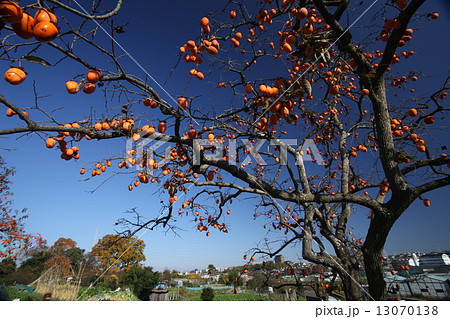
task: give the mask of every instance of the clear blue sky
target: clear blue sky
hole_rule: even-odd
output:
[[[0,137],[0,147],[14,149],[10,151],[0,150],[1,156],[17,170],[12,187],[16,209],[27,208],[31,217],[26,221],[27,231],[39,233],[51,244],[60,237],[69,237],[76,241],[81,248],[89,250],[97,240],[107,234],[114,233],[114,223],[128,210],[135,207],[140,212],[152,217],[160,213],[159,199],[153,185],[140,186],[131,192],[127,190],[130,176],[116,177],[90,194],[105,178],[101,177],[86,182],[81,180],[78,170],[89,162],[96,161],[125,150],[123,140],[98,142],[94,141],[80,143],[81,159],[77,162],[60,160],[58,151],[46,149],[42,140],[35,136]],[[164,83],[178,58],[178,47],[199,34],[199,19],[210,11],[221,9],[227,1],[176,1],[143,2],[126,1],[120,16],[114,19],[117,25],[128,23],[125,34],[116,36],[118,41],[159,83]],[[147,264],[158,270],[166,268],[181,270],[204,268],[212,262],[217,268],[243,264],[242,256],[247,250],[256,246],[264,237],[263,220],[253,220],[254,202],[244,199],[233,202],[231,215],[226,217],[230,230],[228,234],[212,232],[210,238],[194,230],[196,225],[185,217],[176,225],[181,228],[177,237],[163,229],[138,234],[146,243]],[[70,96],[65,92],[64,82],[86,71],[82,67],[64,62],[57,67],[46,72],[45,67],[28,63],[24,65],[29,73],[27,80],[20,86],[12,87],[4,82],[0,83],[0,92],[18,106],[34,105],[33,80],[40,97],[39,104],[45,111],[63,107],[56,115],[60,121],[80,120],[93,109],[99,115],[104,113],[105,107],[100,91],[88,96],[81,94]],[[431,208],[425,208],[420,201],[414,203],[395,225],[386,245],[387,254],[418,250],[423,251],[449,249],[450,235],[448,228],[450,221],[450,211],[447,200],[450,191],[448,187],[425,196],[433,202]],[[415,30],[413,40],[405,47],[418,53],[406,62],[394,67],[394,71],[408,70],[416,68],[423,69],[427,78],[422,78],[415,87],[417,91],[430,92],[448,75],[448,58],[450,51],[448,44],[443,43],[442,32],[450,27],[450,9],[443,9],[444,0],[427,2],[421,12],[440,11],[440,18],[432,22],[425,21]],[[183,90],[187,77],[188,66],[180,65],[164,87],[170,93],[176,95]],[[368,224],[367,211],[361,208],[353,219],[356,235],[364,236]],[[300,245],[282,252],[288,260],[298,261],[301,255]],[[52,63],[58,61],[52,50],[44,48],[37,54]],[[108,63],[87,50],[82,54],[91,54],[90,62],[106,69]],[[129,71],[143,77],[143,71],[126,57],[123,57]],[[0,127],[9,127],[18,120],[0,116]],[[218,104],[210,97],[202,98],[206,106]],[[214,85],[206,81],[200,89],[211,89]],[[372,10],[376,11],[385,3],[380,1]],[[232,102],[221,96],[222,105]],[[2,60],[2,70],[9,66]],[[155,111],[155,122],[161,115]],[[163,98],[168,98],[158,89]],[[449,131],[445,127],[443,135]],[[109,44],[105,36],[105,45]]]

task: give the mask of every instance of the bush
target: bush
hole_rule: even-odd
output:
[[[182,296],[186,296],[188,293],[188,289],[184,286],[182,286],[179,291],[179,294]]]
[[[134,266],[128,271],[124,275],[122,279],[121,284],[130,288],[131,288],[134,294],[137,295],[140,300],[149,300],[149,296],[151,292],[159,282],[159,272],[152,272],[152,267],[146,267]]]
[[[0,301],[8,301],[10,300],[9,295],[4,286],[0,286]]]
[[[14,286],[10,287],[0,286],[0,301],[8,301],[16,299],[20,299],[22,301],[41,301],[44,297],[35,293],[30,293],[22,289],[18,288]]]
[[[111,289],[112,290],[116,290],[119,286],[119,279],[117,275],[113,274],[112,275],[106,276],[105,275],[103,282],[104,280],[105,285]]]
[[[201,295],[201,299],[204,301],[212,301],[214,298],[214,292],[212,288],[208,287],[203,289]]]
[[[82,297],[81,298],[81,300],[84,300],[96,295],[104,293],[111,292],[111,289],[103,282],[101,282],[96,285],[92,287],[80,287],[78,294],[78,298]]]

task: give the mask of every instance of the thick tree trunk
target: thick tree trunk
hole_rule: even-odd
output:
[[[363,253],[365,269],[369,286],[369,295],[375,300],[386,300],[387,294],[385,280],[384,282],[382,255],[387,237],[394,221],[379,216],[375,219],[373,219],[370,225],[366,239],[362,249]]]
[[[360,284],[359,269],[346,269],[346,273],[343,270],[339,271],[339,275],[342,281],[346,299],[348,301],[360,301],[365,300],[364,294],[362,288]]]

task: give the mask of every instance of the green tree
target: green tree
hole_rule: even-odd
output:
[[[247,288],[253,290],[254,290],[258,289],[260,286],[260,282],[258,282],[258,281],[254,279],[251,279],[246,282],[246,284]]]
[[[215,274],[217,270],[215,266],[213,264],[209,264],[207,268],[207,271],[209,275],[213,275]]]
[[[103,281],[107,286],[108,288],[112,290],[116,290],[119,286],[119,279],[117,275],[116,274],[112,274],[110,275],[104,276]]]
[[[219,284],[223,284],[228,285],[230,282],[228,275],[224,274],[221,274],[219,277],[218,282]]]
[[[0,261],[0,284],[8,285],[12,284],[14,280],[12,276],[14,273],[16,269],[16,263],[14,259],[10,258],[4,258],[4,259]]]
[[[202,301],[212,301],[214,298],[214,290],[212,288],[208,287],[207,287],[202,290],[201,297]]]
[[[157,272],[153,272],[152,267],[133,266],[127,271],[125,273],[121,281],[121,285],[131,288],[133,292],[139,299],[144,300],[149,300],[149,296],[151,292],[151,290],[155,288],[158,283],[160,279],[160,274]]]
[[[27,284],[33,281],[39,277],[46,267],[45,263],[53,257],[53,255],[45,245],[40,247],[32,250],[27,254],[28,258],[24,261],[23,261],[15,274],[18,283]]]
[[[85,255],[84,254],[85,250],[78,247],[72,247],[74,248],[70,248],[64,251],[64,256],[68,258],[71,261],[72,267],[80,265],[80,264],[84,259]]]
[[[170,283],[170,282],[172,279],[172,273],[169,269],[165,268],[163,272],[161,278],[162,281],[166,281]]]
[[[179,290],[179,294],[183,297],[185,297],[189,292],[189,290],[183,285]]]
[[[263,265],[264,268],[268,270],[272,270],[276,268],[275,265],[276,264],[272,261],[270,260],[266,262]]]
[[[144,253],[145,244],[143,240],[131,237],[130,238],[126,238],[119,235],[105,235],[92,249],[92,255],[96,257],[98,264],[97,266],[100,271],[105,271],[107,270],[113,273],[122,270],[126,271],[146,260]]]
[[[243,284],[243,280],[236,269],[233,269],[228,272],[228,282],[233,284],[235,286],[242,286]]]

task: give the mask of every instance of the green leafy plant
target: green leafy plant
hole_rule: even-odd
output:
[[[214,298],[214,290],[212,288],[208,287],[202,290],[201,297],[202,301],[212,301]]]
[[[152,267],[148,267],[134,266],[128,271],[124,275],[121,282],[121,285],[129,287],[138,298],[142,300],[149,300],[149,296],[152,289],[156,286],[159,281],[160,275],[158,272],[153,272]]]

